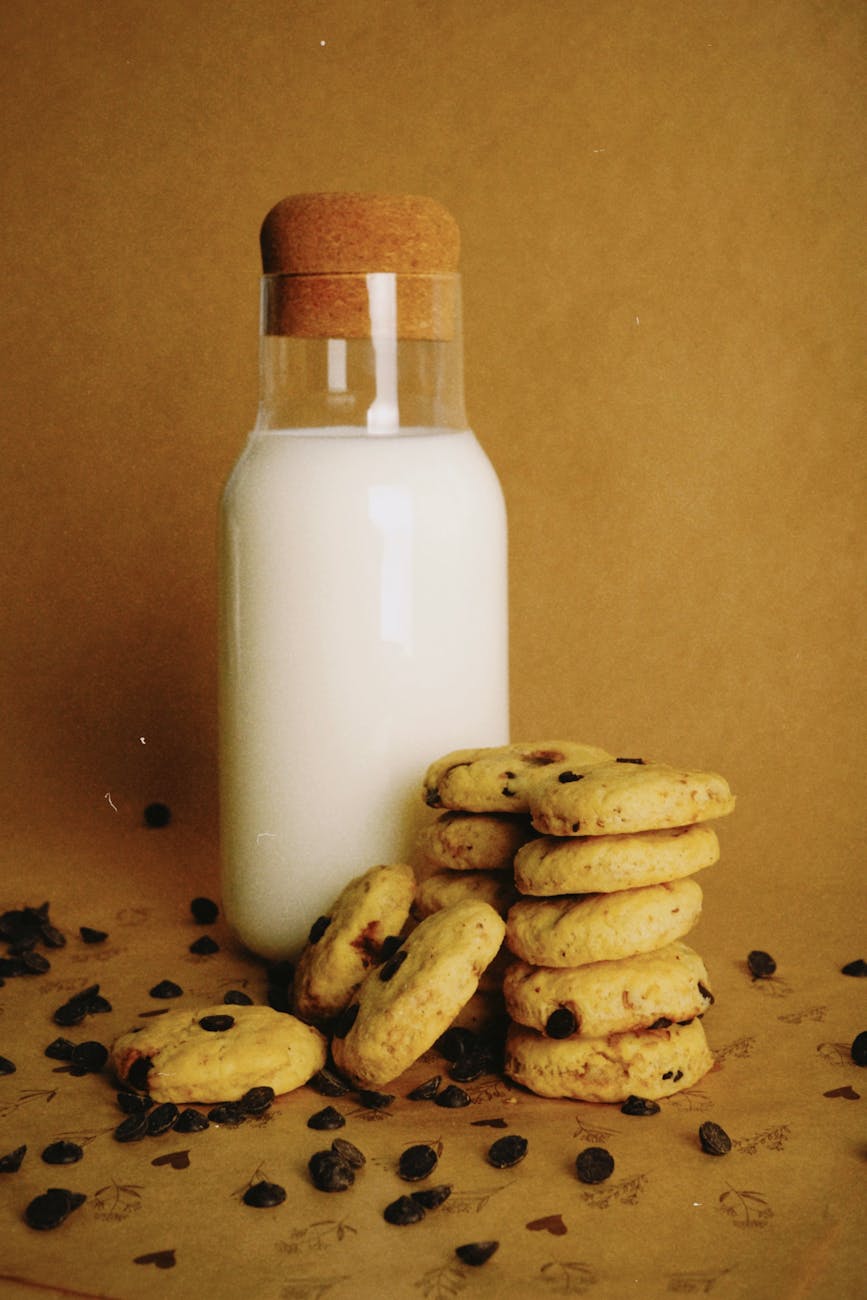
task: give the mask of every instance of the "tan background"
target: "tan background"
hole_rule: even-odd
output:
[[[757,1078],[743,1043],[757,1040],[767,1114],[780,1119],[807,1050],[813,1071],[798,1133],[820,1136],[827,1108],[854,1127],[857,1110],[825,1089],[851,1083],[845,1045],[864,1025],[863,986],[837,977],[838,965],[859,955],[863,924],[865,341],[865,6],[849,0],[251,0],[15,0],[2,6],[2,406],[0,657],[1,903],[53,901],[113,930],[216,887],[215,524],[218,493],[253,420],[257,391],[258,225],[271,204],[291,191],[340,188],[429,192],[451,208],[463,229],[468,411],[504,483],[511,519],[513,734],[522,738],[558,735],[724,772],[740,799],[724,828],[723,863],[707,876],[700,945],[721,986],[717,1040],[736,1062],[706,1104],[728,1097],[747,1138],[760,1124],[749,1111]],[[845,1187],[864,1155],[855,1140],[804,1152],[794,1209],[770,1252],[746,1233],[753,1255],[718,1260],[724,1294],[855,1295],[856,1252],[832,1265],[840,1229],[822,1219],[832,1188],[843,1198],[834,1215],[858,1223]],[[773,950],[796,1013],[775,1017],[802,1046],[775,1066],[779,1025],[744,978],[742,956],[755,945]],[[65,1238],[51,1247],[27,1239],[34,1275],[68,1279]],[[140,839],[141,809],[154,798],[171,804],[174,839]],[[803,1036],[826,1013],[814,1032],[841,1045],[836,1077]],[[750,1283],[763,1260],[792,1286]],[[137,971],[152,939],[144,940],[116,961]],[[804,1240],[811,1266],[788,1254],[792,1235]],[[127,984],[117,1019],[140,1010]],[[777,1165],[780,1190],[792,1188],[792,1161]]]

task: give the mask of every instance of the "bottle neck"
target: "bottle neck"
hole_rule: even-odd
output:
[[[260,400],[256,429],[356,427],[374,436],[421,428],[465,430],[460,298],[460,277],[456,274],[414,276],[374,273],[365,275],[313,276],[266,275],[261,282]]]

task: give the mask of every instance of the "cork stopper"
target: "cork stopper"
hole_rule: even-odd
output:
[[[368,337],[377,329],[372,317],[368,276],[383,272],[395,276],[397,338],[448,339],[454,336],[456,308],[455,277],[459,262],[460,240],[458,227],[451,215],[435,200],[421,196],[348,193],[290,195],[271,209],[262,225],[260,239],[264,275],[275,278],[268,297],[265,326],[267,333],[307,337]]]

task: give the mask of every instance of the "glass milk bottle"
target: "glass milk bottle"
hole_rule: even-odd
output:
[[[422,779],[429,761],[455,748],[502,744],[508,739],[507,550],[504,500],[495,472],[467,423],[463,398],[458,232],[451,216],[432,200],[407,196],[320,194],[289,197],[270,211],[262,227],[261,398],[256,424],[224,490],[221,507],[220,762],[222,897],[227,919],[246,946],[270,960],[292,958],[348,879],[378,863],[410,860],[423,806]]]

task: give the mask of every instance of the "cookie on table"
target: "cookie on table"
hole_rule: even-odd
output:
[[[293,987],[293,1003],[296,1013],[305,1019],[320,1021],[333,1017],[347,1005],[369,968],[379,963],[382,944],[387,937],[399,935],[407,920],[415,895],[416,883],[413,869],[405,864],[377,865],[350,881],[337,898],[329,916],[316,920],[296,966]]]
[[[111,1064],[120,1082],[135,1091],[148,1093],[156,1102],[207,1103],[238,1100],[252,1087],[270,1086],[277,1095],[291,1091],[306,1083],[327,1061],[327,1041],[317,1029],[268,1006],[216,1005],[194,1010],[180,1009],[166,1012],[143,1027],[121,1035],[111,1047]]]
[[[632,1095],[656,1101],[694,1086],[714,1065],[701,1020],[696,1019],[685,1025],[635,1031],[599,1038],[574,1037],[560,1040],[550,1039],[529,1028],[512,1023],[507,1031],[505,1053],[505,1073],[514,1081],[542,1097],[605,1103],[621,1103]]]
[[[530,806],[530,792],[542,772],[547,780],[562,771],[584,771],[597,764],[609,761],[613,757],[601,748],[570,741],[542,741],[508,744],[503,746],[457,750],[441,757],[429,766],[424,779],[424,797],[430,807],[481,813],[499,812],[526,813]]]
[[[528,842],[516,854],[513,867],[516,887],[523,894],[546,896],[574,893],[613,892],[683,878],[714,864],[719,859],[720,849],[716,831],[706,823],[690,826],[628,834],[566,837],[540,836]]]
[[[596,962],[574,968],[537,967],[517,960],[507,968],[503,981],[503,994],[510,1019],[554,1039],[576,1036],[596,1038],[672,1023],[683,1023],[702,1015],[713,1003],[706,967],[700,956],[687,945],[677,941],[658,949],[617,960]]]
[[[460,871],[510,869],[517,851],[536,834],[531,825],[528,816],[505,813],[466,813],[453,811],[445,813],[423,828],[418,838],[418,847],[425,860],[435,868]]]
[[[591,962],[617,960],[656,949],[683,937],[699,920],[702,904],[702,889],[693,879],[685,879],[606,894],[591,894],[538,899],[523,898],[510,909],[507,920],[506,943],[513,954],[531,965],[558,967],[577,967]]]
[[[332,1053],[336,1066],[359,1088],[378,1088],[400,1075],[428,1049],[459,1014],[476,992],[481,975],[500,950],[505,930],[504,921],[488,903],[466,899],[429,915],[410,933],[399,950],[380,967],[368,973],[352,1004],[335,1023]]]
[[[592,836],[630,833],[684,826],[721,817],[733,811],[735,800],[725,779],[716,773],[687,771],[660,764],[645,764],[642,760],[621,758],[586,769],[560,770],[553,779],[535,787],[531,809],[533,826],[543,835]]]
[[[488,902],[503,918],[519,897],[512,872],[471,870],[463,872],[455,871],[442,871],[429,876],[419,884],[413,909],[414,915],[420,919],[466,898],[473,898]]]

